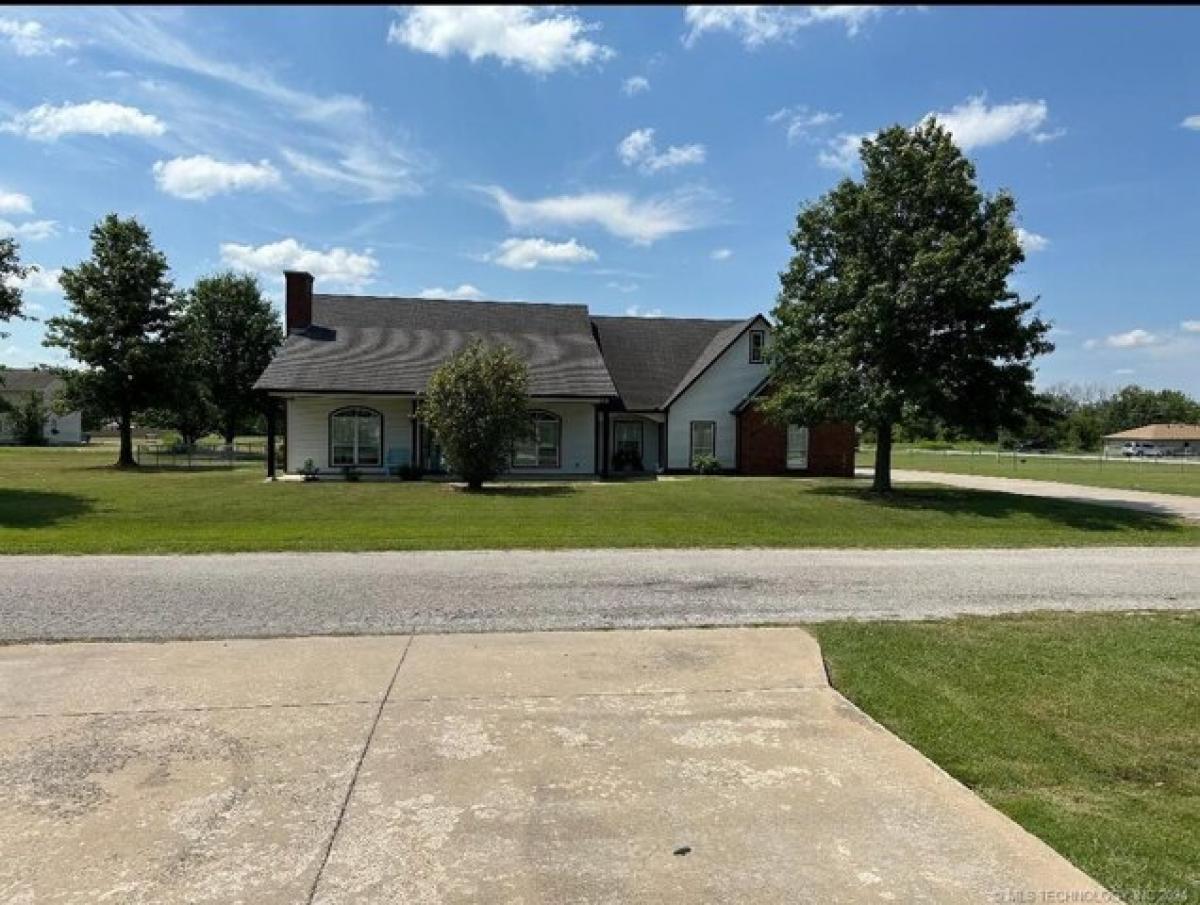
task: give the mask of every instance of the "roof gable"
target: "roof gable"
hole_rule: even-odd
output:
[[[5,367],[0,369],[0,393],[10,394],[15,393],[25,394],[32,391],[47,393],[56,392],[64,386],[64,381],[53,372],[33,369],[18,369]]]
[[[596,316],[591,319],[604,357],[618,392],[628,411],[652,411],[664,408],[674,391],[713,345],[716,338],[746,322],[741,320],[725,320]]]
[[[762,321],[764,325],[769,326],[762,315],[756,315],[750,319],[737,322],[733,325],[715,336],[674,389],[664,405],[669,406],[680,396],[748,330],[758,321]]]

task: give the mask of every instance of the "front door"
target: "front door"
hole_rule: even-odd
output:
[[[640,421],[620,420],[613,422],[614,442],[612,466],[615,471],[645,471],[644,458],[644,423]]]

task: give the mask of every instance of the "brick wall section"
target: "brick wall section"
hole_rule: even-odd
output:
[[[810,428],[808,468],[805,472],[791,472],[786,469],[786,429],[770,422],[755,407],[743,411],[739,418],[739,472],[752,475],[797,474],[852,477],[854,473],[855,432],[853,425],[845,423],[820,424]]]

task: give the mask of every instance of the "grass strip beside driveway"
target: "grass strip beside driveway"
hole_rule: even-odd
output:
[[[920,623],[825,623],[810,628],[819,638],[835,686],[870,715],[1129,902],[1200,902],[1200,673],[1200,614],[1068,615],[976,618]]]

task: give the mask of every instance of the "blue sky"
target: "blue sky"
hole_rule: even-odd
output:
[[[1200,394],[1200,67],[1195,61],[1198,9],[889,9],[832,7],[584,8],[394,8],[56,9],[11,7],[0,12],[0,231],[18,237],[25,260],[43,268],[26,286],[31,311],[43,319],[63,309],[53,272],[87,256],[89,225],[109,211],[140,217],[169,258],[178,285],[227,266],[256,271],[276,296],[285,266],[313,270],[318,290],[584,302],[595,312],[737,317],[772,308],[796,209],[854,171],[854,137],[939,112],[977,164],[983,186],[1015,193],[1029,258],[1014,281],[1056,325],[1057,351],[1040,363],[1039,380],[1177,387]],[[16,322],[0,342],[0,362],[13,366],[62,360],[41,346],[41,324]]]

